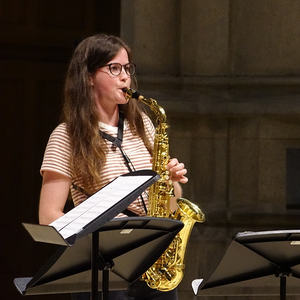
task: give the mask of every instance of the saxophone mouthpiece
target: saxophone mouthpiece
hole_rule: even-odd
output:
[[[136,91],[136,90],[129,88],[124,88],[121,90],[125,93],[125,97],[128,98],[133,98],[138,99],[140,95],[141,94]]]

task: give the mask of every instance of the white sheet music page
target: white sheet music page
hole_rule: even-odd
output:
[[[48,225],[54,227],[62,236],[65,239],[81,231],[83,227],[108,210],[132,192],[147,181],[153,177],[145,174],[136,176],[120,176],[80,204],[50,224]]]

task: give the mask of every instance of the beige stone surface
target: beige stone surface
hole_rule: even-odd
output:
[[[183,187],[184,195],[202,208],[208,218],[204,224],[196,224],[191,236],[186,257],[186,274],[179,288],[179,300],[196,299],[234,299],[253,300],[255,296],[217,297],[195,297],[191,289],[191,281],[200,276],[207,278],[217,265],[234,235],[245,230],[268,230],[299,227],[299,211],[286,209],[286,149],[300,147],[300,2],[293,0],[204,0],[166,1],[124,0],[124,12],[131,14],[131,19],[122,22],[122,33],[132,43],[139,69],[139,87],[146,96],[155,98],[166,109],[170,125],[169,129],[171,154],[185,162],[188,169],[189,182]],[[275,296],[264,296],[263,299],[279,299]],[[299,299],[299,296],[288,296],[290,300]]]
[[[231,2],[231,15],[232,19],[231,24],[232,50],[232,65],[233,72],[237,74],[258,75],[267,75],[276,74],[295,75],[299,74],[300,68],[300,60],[299,53],[300,41],[299,37],[300,33],[300,20],[299,16],[300,6],[300,1],[288,0],[283,1],[279,0],[257,0],[249,1],[237,0]]]
[[[230,12],[229,0],[220,1],[216,0],[207,1],[203,0],[190,0],[186,1],[180,1],[181,14],[180,17],[180,54],[179,58],[181,63],[180,74],[185,76],[206,75],[219,75],[228,73],[230,67],[228,63],[229,48],[228,45],[230,31],[229,30],[230,18],[229,10]]]

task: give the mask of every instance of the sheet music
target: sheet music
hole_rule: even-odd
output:
[[[83,227],[108,210],[129,194],[147,181],[153,177],[145,174],[140,176],[120,176],[97,192],[86,200],[71,210],[67,213],[50,224],[49,225],[54,227],[62,236],[65,239],[81,231]]]

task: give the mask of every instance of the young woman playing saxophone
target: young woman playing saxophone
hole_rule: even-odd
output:
[[[41,172],[43,179],[40,196],[39,209],[39,224],[48,224],[64,214],[64,207],[70,192],[75,207],[116,177],[129,171],[129,168],[139,169],[152,169],[151,158],[153,149],[154,127],[148,116],[143,110],[142,105],[135,101],[127,101],[123,89],[136,86],[135,66],[132,60],[130,49],[125,42],[118,37],[110,35],[100,34],[85,38],[76,48],[70,62],[65,81],[62,123],[55,128],[50,137],[45,151]],[[128,291],[110,292],[110,299],[177,299],[176,290],[168,292],[162,292],[148,288],[144,282],[139,282],[130,287]],[[183,163],[179,163],[176,158],[171,158],[167,166],[174,188],[176,198],[181,196],[181,188],[179,183],[185,183],[189,180],[185,176],[187,172]],[[148,205],[147,193],[135,200],[119,217],[126,215],[134,215],[145,216]],[[129,162],[114,144],[106,136],[117,137],[122,130],[122,148]],[[75,299],[89,299],[89,295],[83,294],[71,295]],[[170,210],[176,210],[175,196],[170,202]]]

